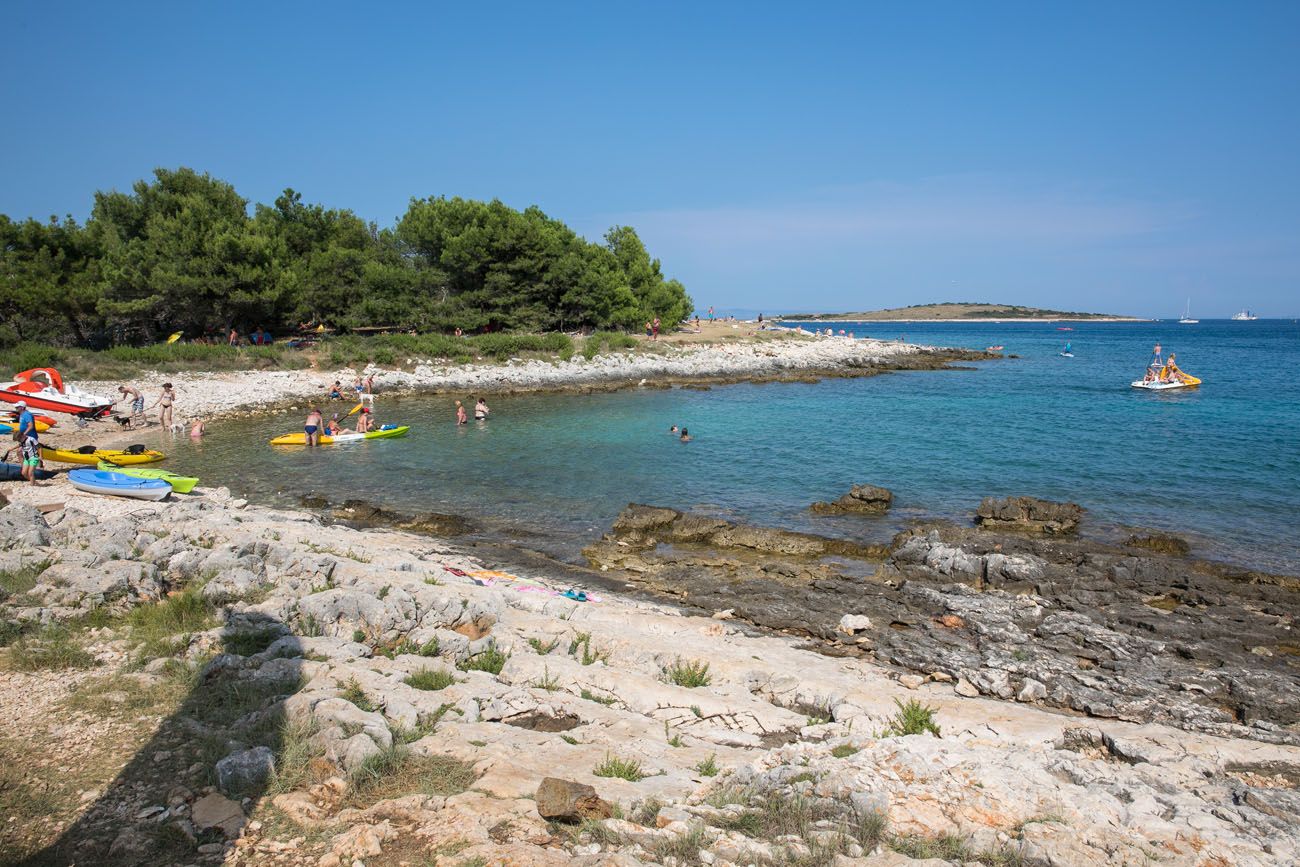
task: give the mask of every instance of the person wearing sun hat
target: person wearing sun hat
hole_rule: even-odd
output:
[[[35,476],[37,467],[41,463],[38,433],[34,416],[29,410],[25,401],[21,400],[15,403],[15,409],[19,411],[19,416],[15,432],[15,438],[19,441],[21,452],[21,474],[24,479],[35,484],[36,480]]]

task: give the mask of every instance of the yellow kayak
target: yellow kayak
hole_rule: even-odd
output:
[[[97,465],[101,461],[107,461],[123,466],[151,463],[163,460],[166,456],[159,451],[147,450],[136,455],[122,450],[101,449],[85,452],[74,450],[41,447],[40,452],[44,460],[78,464]]]
[[[409,430],[409,426],[397,426],[389,428],[376,430],[361,434],[350,432],[333,436],[322,434],[319,438],[320,445],[340,444],[365,440],[404,436]],[[270,440],[271,445],[306,445],[306,435],[302,432],[284,434]]]

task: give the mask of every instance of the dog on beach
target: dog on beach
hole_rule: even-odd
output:
[[[113,415],[109,417],[123,429],[129,429],[133,428],[132,416]]]

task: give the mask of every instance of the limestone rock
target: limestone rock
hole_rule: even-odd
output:
[[[538,812],[543,818],[574,822],[586,819],[607,819],[613,814],[611,805],[599,797],[593,786],[553,777],[546,777],[539,784],[535,798]]]
[[[234,837],[238,835],[246,821],[244,814],[238,803],[214,792],[196,801],[192,808],[191,818],[196,830],[204,831],[218,827],[226,837]]]
[[[275,767],[274,751],[265,746],[259,746],[252,749],[235,752],[218,761],[215,767],[219,788],[228,795],[235,796],[260,795]]]
[[[1075,503],[1061,503],[1023,496],[1001,499],[985,498],[976,510],[976,523],[986,529],[1014,530],[1049,535],[1063,535],[1072,533],[1076,530],[1084,509]]]
[[[871,629],[872,625],[870,618],[864,615],[854,614],[845,614],[841,618],[835,630],[846,635],[851,635]]]
[[[849,492],[832,502],[818,502],[811,505],[812,510],[819,514],[833,515],[854,513],[861,514],[880,514],[888,510],[892,504],[893,493],[886,488],[870,485],[853,485]]]

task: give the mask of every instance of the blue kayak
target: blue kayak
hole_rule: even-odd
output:
[[[116,472],[86,469],[75,469],[68,472],[68,477],[72,485],[79,490],[91,493],[151,500],[161,500],[167,497],[172,489],[170,484],[160,479],[145,479],[129,476]]]
[[[22,480],[21,469],[21,465],[8,463],[0,463],[0,481],[15,481]],[[38,468],[35,475],[36,479],[41,480],[52,478],[55,474],[50,471]]]

